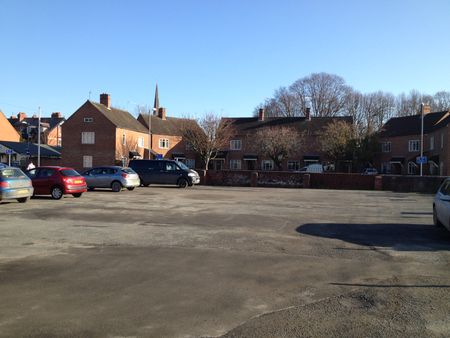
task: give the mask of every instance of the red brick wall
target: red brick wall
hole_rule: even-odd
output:
[[[116,127],[102,114],[95,109],[91,103],[87,102],[77,110],[62,126],[62,142],[63,146],[62,153],[62,165],[72,167],[78,170],[83,170],[83,155],[88,155],[93,156],[93,166],[108,165],[115,165]],[[81,132],[95,132],[95,144],[81,144]],[[89,117],[93,118],[93,122],[84,122],[84,117]]]

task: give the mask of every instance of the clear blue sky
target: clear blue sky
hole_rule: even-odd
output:
[[[351,1],[252,0],[94,1],[42,1],[0,0],[0,108],[8,116],[19,111],[35,112],[40,105],[45,115],[59,110],[68,118],[87,98],[91,90],[93,100],[98,101],[100,92],[111,93],[112,105],[135,112],[135,103],[153,105],[155,82],[159,85],[160,103],[167,108],[168,116],[200,115],[210,111],[227,116],[250,116],[254,108],[281,86],[287,86],[297,79],[315,72],[328,72],[342,76],[348,84],[363,92],[382,90],[396,94],[415,89],[433,94],[439,90],[450,90],[450,1],[385,0]]]

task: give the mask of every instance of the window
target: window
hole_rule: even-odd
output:
[[[168,149],[169,147],[169,140],[167,139],[159,139],[159,148],[162,149]]]
[[[441,187],[439,191],[441,194],[446,195],[450,195],[450,181],[446,181]]]
[[[122,135],[122,145],[126,145],[126,135],[124,132]]]
[[[82,144],[95,144],[95,132],[82,132]]]
[[[297,161],[288,161],[288,170],[299,170],[299,162]]]
[[[411,161],[409,162],[408,163],[408,174],[413,175],[415,175],[417,170],[418,165],[415,163]]]
[[[272,160],[263,160],[262,163],[262,170],[267,170],[265,171],[273,170],[274,166],[274,164]]]
[[[144,138],[142,137],[138,137],[138,147],[143,148],[144,146]]]
[[[241,140],[231,140],[230,143],[230,150],[241,150]]]
[[[441,149],[443,149],[444,143],[444,133],[441,133]]]
[[[230,160],[230,169],[233,170],[240,170],[241,168],[241,160]]]
[[[190,168],[195,168],[195,159],[186,159],[185,163],[187,167],[188,166]]]
[[[391,142],[382,142],[381,146],[382,150],[382,152],[389,153],[387,152],[391,152]]]
[[[420,141],[418,140],[409,140],[409,152],[416,152],[420,151]]]
[[[430,139],[430,150],[434,150],[434,136],[431,136]]]
[[[93,118],[91,117],[85,117],[84,120],[85,123],[89,123],[93,122]]]
[[[93,163],[93,157],[88,155],[84,155],[86,156],[83,156],[83,167],[86,168],[91,168]]]

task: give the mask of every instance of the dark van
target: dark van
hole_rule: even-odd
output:
[[[187,186],[191,186],[200,182],[200,178],[197,172],[189,168],[184,164],[180,162],[172,160],[130,160],[129,167],[131,168],[138,174],[143,186],[147,186],[151,184],[171,184],[176,185],[181,188],[186,188]]]

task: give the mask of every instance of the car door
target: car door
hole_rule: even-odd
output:
[[[96,188],[101,187],[101,183],[100,185],[101,179],[100,175],[101,171],[101,168],[95,168],[90,170],[84,175],[86,182],[87,186],[91,188]]]
[[[102,183],[104,186],[105,187],[111,187],[112,182],[115,181],[120,180],[120,177],[117,177],[117,169],[111,168],[104,168],[102,173],[103,177],[102,179],[103,179]]]
[[[435,206],[437,214],[437,215],[440,221],[445,224],[448,224],[450,219],[450,180],[446,180],[442,185],[437,194],[437,198],[435,201]]]
[[[52,177],[55,173],[55,169],[49,168],[39,168],[37,171],[36,176],[33,180],[33,185],[37,191],[35,194],[50,194],[51,189],[54,183]]]
[[[177,163],[171,162],[164,162],[162,167],[161,174],[161,183],[164,184],[177,184],[177,182],[179,178],[182,174],[182,172],[178,165],[175,164]]]
[[[86,184],[89,188],[91,187],[95,187],[93,180],[93,171],[96,169],[92,169],[83,173],[83,176],[86,182]]]

